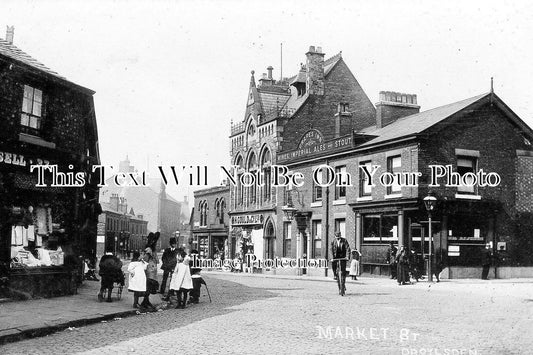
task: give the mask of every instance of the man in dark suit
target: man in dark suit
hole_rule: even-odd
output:
[[[344,260],[332,260],[332,268],[334,276],[334,279],[337,279],[337,268],[341,267],[340,268],[341,272],[341,284],[345,286],[346,271],[346,267],[348,259],[351,253],[350,247],[348,241],[342,237],[340,232],[335,232],[335,239],[331,242],[332,258],[335,259],[346,259]]]
[[[169,274],[171,274],[176,266],[177,262],[177,253],[178,251],[176,247],[177,243],[176,238],[170,238],[169,242],[171,247],[165,249],[162,256],[162,264],[161,268],[163,271],[163,276],[160,289],[160,294],[164,294],[166,289],[166,285]]]
[[[482,271],[482,279],[484,280],[488,280],[488,276],[492,260],[492,255],[490,249],[490,244],[486,244],[485,248],[482,251],[481,257]]]

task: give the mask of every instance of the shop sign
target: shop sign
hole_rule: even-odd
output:
[[[460,241],[458,242],[464,241],[475,242],[479,242],[483,243],[484,241],[485,240],[481,237],[465,237],[453,236],[449,236],[448,239],[450,241]]]
[[[307,145],[310,141],[305,142],[299,145],[303,148],[278,154],[278,162],[293,159],[299,158],[303,158],[319,154],[336,152],[337,151],[352,147],[352,136],[344,136],[330,141]]]
[[[317,130],[313,129],[305,133],[300,142],[298,148],[301,149],[308,147],[317,145],[323,143],[323,137],[321,133]]]
[[[233,225],[262,225],[264,220],[264,218],[262,214],[254,214],[250,215],[232,216],[231,223]]]
[[[42,165],[48,165],[50,162],[46,160],[37,158],[33,159],[26,159],[23,155],[7,152],[0,151],[0,163],[12,165],[22,166],[24,167],[28,165]]]
[[[448,256],[460,256],[460,246],[458,245],[449,245],[448,248]]]
[[[100,235],[104,235],[105,233],[105,223],[101,223],[101,222],[97,224],[97,234]]]

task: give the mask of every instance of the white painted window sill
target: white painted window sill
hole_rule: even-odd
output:
[[[346,204],[346,200],[344,199],[340,200],[334,200],[332,204],[335,205],[342,205]]]
[[[357,198],[357,202],[372,201],[372,196],[362,196],[364,197],[359,197]]]
[[[400,198],[402,197],[402,195],[400,192],[399,194],[395,194],[385,195],[385,199],[389,199]]]
[[[318,201],[316,202],[312,202],[310,205],[310,207],[322,207],[322,201]]]
[[[477,200],[481,200],[481,196],[479,195],[460,194],[459,194],[455,194],[455,198],[458,199],[462,199]]]

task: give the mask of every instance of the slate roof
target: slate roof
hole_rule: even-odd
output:
[[[324,75],[327,76],[331,70],[335,65],[342,57],[342,51],[340,52],[334,56],[324,61]]]
[[[57,78],[61,82],[90,93],[90,94],[94,94],[94,91],[72,82],[46,66],[17,47],[15,45],[11,44],[5,40],[0,38],[0,54],[15,61],[19,62],[54,78]]]
[[[400,118],[394,122],[382,128],[378,128],[375,126],[370,126],[356,133],[369,135],[378,137],[360,145],[360,147],[369,146],[374,144],[388,141],[407,136],[418,134],[440,122],[454,114],[464,109],[491,94],[485,93],[480,95],[425,111],[420,113]]]
[[[12,44],[0,38],[0,54],[23,63],[34,68],[45,72],[49,74],[65,80],[65,78],[61,76],[56,72],[47,67],[43,64],[32,57]]]

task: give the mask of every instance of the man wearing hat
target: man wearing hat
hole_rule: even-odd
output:
[[[178,251],[176,247],[177,243],[176,239],[172,236],[169,241],[170,247],[165,249],[162,256],[162,264],[161,269],[164,271],[160,289],[160,293],[165,294],[166,284],[169,274],[173,272],[177,262],[177,255]]]
[[[333,272],[335,280],[337,277],[337,268],[340,267],[341,271],[341,284],[344,285],[346,276],[346,269],[347,261],[350,255],[350,248],[349,244],[347,240],[340,235],[342,234],[338,231],[334,233],[335,237],[331,244],[332,255],[333,259],[346,259],[344,260],[333,260],[332,265]]]

